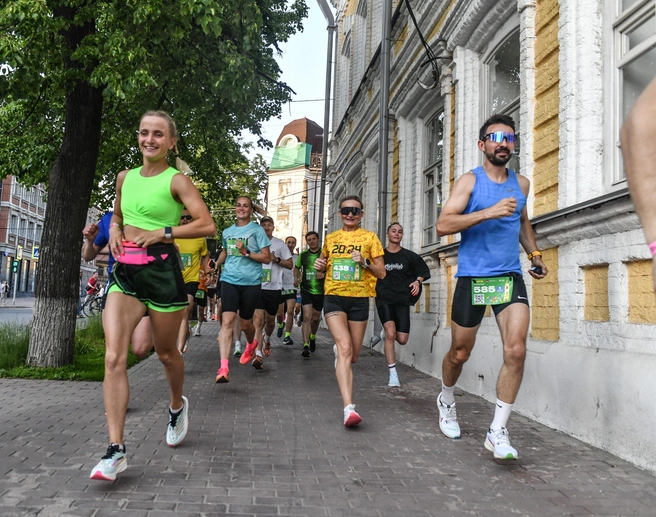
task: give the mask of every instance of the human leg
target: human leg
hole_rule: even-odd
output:
[[[253,326],[255,330],[254,334],[254,338],[257,345],[255,349],[255,356],[252,360],[252,365],[257,369],[261,369],[263,364],[262,354],[263,346],[263,330],[265,322],[265,313],[264,309],[256,309],[253,316]]]
[[[217,372],[216,381],[218,383],[225,383],[229,382],[229,359],[230,351],[232,346],[234,329],[237,324],[238,326],[238,317],[236,312],[223,310],[222,315],[221,326],[218,338],[219,351],[220,357],[220,366]]]
[[[303,316],[302,331],[304,351],[305,353],[305,347],[307,347],[309,353],[309,341],[311,332],[312,312],[312,304],[303,304]]]
[[[154,342],[152,333],[151,324],[149,316],[143,316],[133,332],[131,341],[132,345],[132,351],[138,358],[146,358],[154,346]]]
[[[194,297],[187,293],[187,298],[189,305],[183,310],[182,317],[178,331],[177,346],[178,350],[183,354],[187,351],[190,334],[189,323],[190,318],[193,311]]]

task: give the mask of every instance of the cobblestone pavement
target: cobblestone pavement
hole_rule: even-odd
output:
[[[441,382],[403,365],[398,366],[402,389],[388,388],[385,357],[366,348],[354,369],[354,398],[364,423],[349,431],[342,426],[342,405],[333,371],[332,341],[327,331],[319,331],[317,352],[308,360],[301,357],[299,328],[291,334],[297,344],[289,348],[273,337],[273,353],[262,372],[231,359],[230,383],[217,385],[214,381],[219,362],[216,342],[217,322],[203,325],[203,336],[193,338],[186,359],[185,393],[190,401],[190,431],[185,441],[175,449],[165,446],[167,388],[160,363],[154,355],[130,370],[131,396],[125,432],[129,467],[114,483],[91,481],[88,474],[107,448],[101,384],[45,381],[0,380],[0,516],[93,516],[121,515],[140,517],[237,515],[402,517],[425,516],[656,516],[656,477],[620,459],[525,418],[514,415],[508,427],[521,459],[511,462],[496,460],[482,445],[493,410],[489,402],[460,392],[457,401],[463,437],[455,441],[445,438],[438,429],[435,397]]]

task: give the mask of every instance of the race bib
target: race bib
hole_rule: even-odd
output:
[[[513,277],[495,277],[493,278],[473,278],[471,286],[472,296],[472,305],[483,306],[509,303],[512,297],[513,285]]]
[[[228,256],[242,256],[241,250],[237,249],[236,244],[237,240],[242,240],[246,248],[248,244],[248,239],[242,239],[230,238],[226,240],[226,252]]]
[[[267,269],[263,268],[262,271],[261,279],[262,283],[271,282],[272,274],[271,275],[272,270],[269,268]]]
[[[312,280],[317,278],[317,272],[315,269],[311,268],[312,269],[307,269],[305,272],[306,279],[308,280]]]
[[[206,295],[206,293],[204,290],[198,289],[196,293],[195,298],[200,299],[204,299]]]
[[[192,264],[192,258],[193,254],[189,253],[180,253],[181,261],[182,259],[183,269],[185,269],[190,268]]]
[[[295,289],[285,289],[287,290],[282,290],[282,295],[286,295],[295,294]]]
[[[361,266],[350,258],[334,258],[332,264],[332,279],[340,281],[361,281]]]

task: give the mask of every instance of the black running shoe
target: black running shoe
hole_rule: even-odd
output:
[[[309,347],[311,352],[314,353],[316,350],[316,340],[312,338],[310,338],[309,341]]]
[[[309,346],[305,346],[303,347],[302,356],[305,357],[310,357],[310,348]]]

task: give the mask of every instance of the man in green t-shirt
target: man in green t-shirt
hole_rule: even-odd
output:
[[[295,286],[300,286],[303,315],[303,322],[302,331],[304,342],[302,357],[309,357],[311,352],[316,350],[316,333],[318,329],[324,302],[324,285],[325,273],[315,271],[314,263],[321,253],[321,246],[318,233],[310,230],[305,237],[309,249],[300,253],[297,259],[294,270]]]

